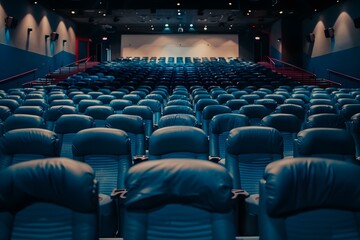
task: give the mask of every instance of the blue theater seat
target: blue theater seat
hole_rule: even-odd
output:
[[[158,100],[152,99],[141,99],[138,103],[138,105],[143,106],[148,106],[151,110],[153,114],[153,123],[154,125],[158,125],[159,120],[162,114],[162,105]]]
[[[131,101],[130,100],[118,99],[114,99],[116,100],[112,100],[109,105],[111,107],[114,109],[114,113],[122,113],[122,112],[125,107],[133,105]]]
[[[338,128],[345,129],[346,127],[345,121],[343,117],[338,114],[332,113],[320,113],[322,114],[317,114],[309,116],[304,123],[303,129],[312,128]]]
[[[86,115],[92,117],[94,120],[97,128],[98,127],[104,127],[106,118],[111,115],[114,114],[114,110],[109,106],[104,106],[100,105],[102,106],[91,106],[87,107],[84,113],[84,115]]]
[[[98,239],[98,197],[97,182],[93,170],[88,165],[65,158],[48,158],[50,159],[33,160],[13,165],[1,171],[0,194],[0,219],[1,239],[7,240],[14,239],[27,239],[37,240],[46,239],[61,240],[66,239],[81,240],[83,239],[94,240]]]
[[[322,158],[291,158],[271,163],[266,167],[264,175],[260,185],[260,239],[265,240],[323,240],[334,239],[338,240],[349,239],[359,239],[360,209],[359,180],[360,182],[360,167],[350,163]]]
[[[78,112],[74,106],[65,106],[61,105],[59,106],[53,106],[48,109],[45,114],[46,128],[50,130],[54,130],[54,126],[56,121],[60,116],[68,114],[74,114]]]
[[[44,109],[40,106],[19,106],[14,112],[14,114],[22,114],[33,115],[43,117],[44,113]]]
[[[43,118],[39,116],[24,114],[14,114],[10,116],[2,123],[2,134],[9,131],[16,129],[35,128],[40,128],[45,129],[46,127],[45,122]]]
[[[238,189],[243,189],[249,193],[250,197],[245,200],[246,202],[246,215],[242,224],[243,230],[245,235],[258,235],[258,230],[257,225],[259,210],[259,182],[263,175],[263,172],[265,168],[269,163],[283,158],[283,139],[279,131],[273,128],[256,126],[250,126],[246,127],[241,127],[230,130],[226,145],[225,162],[225,166],[233,180],[233,188]]]
[[[244,115],[248,117],[250,122],[250,125],[255,126],[256,126],[260,125],[261,121],[261,119],[271,113],[271,110],[270,110],[264,106],[259,104],[248,104],[250,105],[246,105],[240,108],[239,113]]]
[[[145,133],[146,137],[149,137],[152,133],[154,128],[153,123],[153,112],[152,112],[150,107],[146,106],[143,106],[135,105],[133,106],[129,106],[124,108],[122,113],[125,114],[139,116],[143,119],[145,128]]]
[[[172,126],[158,129],[152,134],[149,140],[149,159],[152,160],[170,158],[185,158],[200,159],[207,160],[209,156],[209,141],[204,131],[200,129],[195,127],[183,126]]]
[[[99,182],[100,220],[100,237],[114,237],[118,226],[116,213],[113,202],[110,198],[111,191],[116,188],[121,189],[125,189],[125,177],[132,164],[130,142],[128,135],[123,131],[118,129],[102,128],[90,128],[78,132],[73,139],[73,143],[72,147],[74,159],[89,164],[95,171],[96,177]]]
[[[202,128],[207,135],[209,135],[209,126],[211,119],[215,116],[219,114],[230,113],[233,111],[228,107],[223,105],[209,105],[211,106],[207,106],[203,109],[202,116]]]
[[[262,119],[261,124],[262,126],[271,127],[276,129],[280,132],[283,137],[284,148],[283,155],[285,157],[293,157],[294,151],[294,141],[297,135],[301,128],[301,120],[294,115],[292,114],[279,113],[275,113],[267,116]]]
[[[209,127],[209,144],[210,156],[214,156],[219,157],[223,160],[225,157],[225,151],[226,141],[231,130],[238,127],[248,126],[250,125],[249,120],[245,115],[238,114],[232,113],[224,113],[226,114],[221,114],[214,116],[210,122]]]
[[[355,144],[353,138],[350,133],[346,130],[342,129],[330,128],[308,128],[310,129],[303,130],[299,132],[295,141],[295,145],[294,154],[295,157],[321,157],[346,161],[351,162],[355,161]]]
[[[172,126],[191,126],[195,127],[199,125],[198,124],[197,120],[193,115],[189,114],[184,114],[181,113],[177,114],[172,114],[166,115],[161,117],[159,121],[158,128],[160,128]]]
[[[58,157],[60,153],[60,142],[57,136],[54,132],[45,129],[35,128],[28,128],[24,129],[19,129],[13,130],[6,132],[0,140],[0,150],[1,154],[0,169],[16,163],[36,159],[54,157]]]
[[[126,209],[124,229],[124,239],[131,240],[156,239],[190,239],[195,240],[206,239],[217,240],[221,239],[226,240],[235,240],[235,234],[234,218],[232,209],[233,205],[232,194],[232,183],[231,178],[223,167],[210,162],[198,160],[169,159],[167,160],[149,161],[135,166],[131,168],[126,179],[126,184],[127,194],[124,203]]]
[[[59,138],[61,145],[61,149],[60,156],[62,157],[73,158],[72,151],[72,145],[73,139],[76,133],[84,129],[95,127],[95,122],[93,118],[89,116],[78,114],[66,114],[58,118],[55,123],[54,131]]]
[[[122,130],[126,132],[130,139],[131,145],[131,154],[133,158],[139,155],[145,155],[145,148],[146,142],[145,129],[143,119],[139,116],[123,114],[113,114],[107,118],[105,126],[109,128],[113,128]]]

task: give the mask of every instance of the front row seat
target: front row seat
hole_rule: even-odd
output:
[[[43,240],[48,239],[59,240],[66,239],[81,240],[83,239],[94,240],[98,239],[98,190],[97,183],[94,172],[87,164],[65,158],[47,158],[49,159],[33,160],[16,164],[0,171],[0,225],[1,239],[7,240],[14,239],[30,239]]]
[[[129,240],[158,239],[187,239],[198,240],[202,239],[219,240],[235,240],[235,226],[232,193],[232,180],[225,168],[209,161],[190,159],[168,159],[166,160],[155,160],[137,164],[129,170],[125,183],[127,191],[124,201],[125,210],[124,239]]]
[[[360,239],[360,233],[359,229],[360,221],[360,166],[347,162],[322,158],[289,158],[271,163],[265,169],[264,177],[261,181],[260,186],[260,239],[265,240],[324,240],[331,239],[335,240],[354,239]]]

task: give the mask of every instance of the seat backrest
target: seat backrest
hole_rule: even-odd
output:
[[[202,159],[207,160],[209,155],[209,142],[207,136],[204,131],[200,129],[195,127],[183,126],[172,126],[158,129],[152,134],[149,140],[149,159],[152,160],[156,159],[173,158],[187,158]]]
[[[72,101],[74,100],[68,99],[55,99],[57,100],[53,100],[50,105],[51,106],[65,105],[68,106],[75,106],[74,102]],[[27,101],[29,101],[28,99]]]
[[[209,105],[219,105],[218,101],[214,99],[200,99],[195,105],[195,115],[199,123],[202,123],[202,113],[204,108]]]
[[[122,112],[125,107],[133,105],[131,101],[130,100],[118,99],[114,99],[116,100],[112,100],[109,105],[113,108],[115,113],[122,113]]]
[[[248,105],[242,106],[239,111],[239,113],[244,115],[248,117],[250,121],[250,125],[251,125],[255,126],[260,125],[261,119],[271,113],[271,110],[270,110],[264,106],[259,104],[250,104]]]
[[[137,104],[141,99],[141,96],[140,96],[136,94],[127,94],[123,96],[123,99],[128,100],[130,100],[133,104]]]
[[[235,111],[239,111],[239,110],[242,106],[250,104],[244,99],[230,99],[232,100],[228,100],[224,105],[229,107],[233,112]]]
[[[197,120],[193,115],[189,114],[184,114],[181,113],[177,114],[171,114],[163,116],[160,118],[158,126],[160,128],[172,126],[191,126],[196,127],[198,124]]]
[[[16,129],[33,128],[41,128],[45,129],[46,127],[44,119],[42,117],[34,115],[22,114],[14,114],[10,116],[3,122],[3,133]]]
[[[4,106],[0,106],[0,121],[4,121],[10,116],[11,116],[12,113],[8,107]]]
[[[254,101],[254,104],[258,104],[262,105],[266,107],[271,111],[275,110],[278,105],[277,101],[273,99],[269,98],[265,98],[263,99],[258,99]]]
[[[11,99],[0,99],[0,106],[5,106],[9,108],[12,113],[14,113],[15,109],[21,105],[15,100]]]
[[[349,121],[354,114],[360,113],[360,104],[345,104],[340,111],[340,114],[344,117],[345,121]]]
[[[261,124],[262,126],[271,127],[276,129],[280,132],[283,137],[284,152],[283,153],[284,157],[292,157],[294,153],[294,141],[297,135],[301,128],[301,120],[294,115],[292,114],[278,113],[274,113],[276,114],[271,114],[267,116],[262,119]]]
[[[44,114],[44,109],[40,106],[19,106],[14,112],[14,114],[25,114],[38,116],[42,117]]]
[[[53,157],[58,157],[60,153],[60,142],[57,135],[53,132],[45,129],[35,128],[26,128],[22,129],[18,129],[6,132],[0,140],[0,151],[2,155],[0,163],[0,168],[2,168],[16,163],[35,159]]]
[[[241,127],[233,129],[230,132],[227,140],[225,158],[226,160],[225,165],[233,179],[235,189],[243,189],[251,194],[255,194],[259,192],[259,181],[262,177],[263,172],[267,164],[273,161],[278,160],[283,158],[283,139],[279,131],[273,128],[256,126],[249,126],[245,127]]]
[[[171,114],[189,114],[194,115],[194,112],[192,108],[188,106],[182,105],[169,105],[171,106],[167,106],[164,108],[163,115],[164,116]]]
[[[106,120],[105,126],[109,128],[113,128],[122,130],[126,132],[130,139],[131,143],[131,151],[132,157],[139,155],[145,155],[145,129],[143,119],[139,116],[123,114],[116,114],[109,116]]]
[[[233,111],[228,107],[223,105],[209,105],[204,108],[202,114],[203,115],[202,120],[202,128],[207,135],[209,135],[209,126],[211,119],[215,116],[219,114],[230,113]]]
[[[321,240],[334,239],[338,240],[345,239],[359,239],[360,209],[359,185],[357,180],[360,180],[360,167],[356,165],[340,161],[318,158],[291,158],[271,163],[266,167],[263,180],[260,185],[260,238],[266,240],[289,240],[312,239]]]
[[[1,171],[0,196],[0,219],[1,239],[7,240],[14,239],[52,239],[56,240],[71,239],[75,240],[88,239],[94,240],[98,239],[98,191],[94,173],[89,165],[64,158],[50,158],[48,159],[34,160],[13,165]]]
[[[72,151],[72,142],[74,137],[76,133],[84,129],[95,127],[95,122],[93,118],[89,116],[78,114],[68,114],[60,117],[55,123],[54,131],[58,136],[60,140],[61,145],[61,149],[60,156],[62,157],[73,158]]]
[[[105,119],[109,116],[115,113],[111,106],[90,106],[85,110],[84,114],[88,116],[90,116],[95,120],[96,126],[97,127],[104,127],[105,125]]]
[[[154,125],[157,125],[161,116],[162,112],[162,105],[159,100],[153,99],[141,99],[138,103],[138,105],[145,106],[151,107],[150,108],[153,114],[153,121]]]
[[[133,106],[129,106],[124,108],[123,110],[123,114],[125,114],[139,116],[143,119],[145,128],[145,133],[148,138],[152,133],[153,131],[153,114],[150,107],[147,106],[143,106],[135,105]]]
[[[219,114],[213,117],[209,125],[209,146],[210,156],[216,156],[221,158],[225,158],[225,152],[226,140],[228,137],[230,131],[235,128],[239,127],[248,126],[250,125],[249,120],[245,115],[232,113],[226,113],[222,114]]]
[[[104,104],[109,105],[109,104],[112,100],[116,99],[116,97],[112,95],[108,94],[105,94],[98,96],[96,99],[101,101],[103,105]]]
[[[77,113],[77,111],[75,107],[71,106],[52,106],[47,110],[45,114],[46,128],[53,131],[55,122],[60,116],[68,114],[73,114]]]
[[[97,106],[102,105],[102,102],[99,100],[89,99],[85,99],[80,101],[77,107],[78,107],[78,111],[81,113],[84,113],[88,107],[93,106]]]
[[[346,127],[344,118],[338,114],[332,113],[320,113],[322,114],[317,114],[309,116],[304,123],[303,129],[312,128],[338,128],[345,129]]]
[[[355,160],[355,144],[353,138],[350,133],[346,130],[342,129],[330,128],[309,128],[299,132],[295,141],[294,156],[299,157],[324,157],[326,158],[347,161],[351,162]]]
[[[336,113],[336,108],[332,105],[322,105],[318,104],[320,105],[314,105],[310,106],[308,111],[307,114],[309,116],[317,114],[328,113]]]
[[[292,114],[299,118],[302,121],[304,119],[305,115],[305,108],[300,106],[296,104],[281,104],[275,109],[274,113],[283,113]]]
[[[73,147],[72,145],[74,159],[87,163],[94,169],[99,183],[99,192],[105,194],[110,195],[110,194],[114,188],[124,188],[124,181],[126,173],[132,164],[130,144],[130,140],[127,134],[123,131],[118,129],[102,128],[92,128],[79,131],[75,136],[73,140]]]
[[[166,160],[150,161],[139,164],[130,169],[129,173],[126,179],[127,195],[125,201],[125,205],[126,209],[124,230],[125,234],[124,238],[130,240],[155,239],[190,239],[194,240],[207,239],[211,240],[222,239],[235,239],[235,230],[233,218],[231,194],[232,184],[231,178],[223,167],[211,162],[191,159],[186,160],[182,159],[170,159]],[[142,194],[145,190],[147,194]],[[135,232],[131,229],[137,229]]]

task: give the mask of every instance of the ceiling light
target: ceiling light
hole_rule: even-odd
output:
[[[193,27],[193,24],[188,25],[191,27]]]
[[[181,12],[178,12],[179,17],[181,14]]]
[[[251,14],[248,12],[247,15],[248,16]]]
[[[232,2],[227,3],[230,5],[228,6],[232,6]]]
[[[249,9],[248,12],[251,13],[253,11]]]
[[[152,27],[151,30],[154,31],[154,27]]]
[[[108,40],[108,38],[106,37],[102,37],[103,42],[104,41]]]
[[[180,6],[181,5],[179,1],[177,4],[177,6]]]
[[[283,13],[282,9],[280,12],[279,10],[279,14],[283,14]]]
[[[166,22],[165,27],[169,27],[169,23],[168,25]]]
[[[314,12],[317,12],[317,9],[314,9]]]
[[[36,0],[34,3],[35,5],[39,3],[37,2]]]
[[[106,13],[103,13],[104,18],[106,15]]]
[[[75,14],[76,13],[73,9],[71,12],[71,14]]]
[[[259,36],[255,36],[255,40],[260,40],[260,37]]]
[[[204,29],[206,32],[207,30],[207,26],[205,24]]]

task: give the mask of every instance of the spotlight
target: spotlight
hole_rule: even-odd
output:
[[[259,36],[255,36],[255,40],[260,40],[261,38]]]

